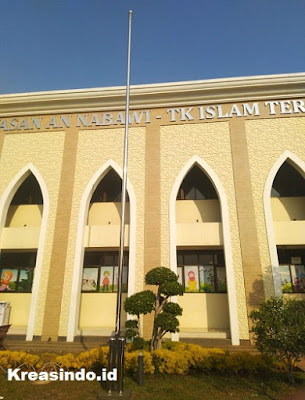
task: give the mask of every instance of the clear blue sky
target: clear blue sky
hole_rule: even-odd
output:
[[[5,93],[125,85],[126,79],[126,66],[128,10],[133,9],[131,83],[136,84],[205,79],[227,77],[301,72],[305,72],[305,0],[221,0],[215,1],[191,0],[25,0],[0,0],[0,93]]]

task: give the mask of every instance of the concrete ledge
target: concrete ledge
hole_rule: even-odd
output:
[[[195,329],[191,329],[187,330],[188,329],[181,330],[179,334],[180,338],[192,338],[221,339],[226,339],[230,338],[230,336],[229,332],[223,331],[206,331],[200,330],[193,328]]]

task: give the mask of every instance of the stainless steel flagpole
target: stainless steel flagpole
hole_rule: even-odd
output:
[[[114,337],[110,338],[109,349],[109,370],[113,370],[115,368],[117,371],[117,382],[109,382],[109,387],[107,396],[114,396],[115,398],[117,391],[119,396],[122,396],[123,392],[124,364],[124,352],[126,343],[125,338],[121,336],[121,320],[122,298],[123,269],[124,253],[125,221],[126,200],[127,190],[127,175],[128,153],[128,142],[129,120],[129,106],[130,84],[130,64],[131,42],[131,28],[132,12],[130,9],[129,14],[128,37],[127,70],[126,97],[125,122],[124,147],[123,162],[122,192],[121,199],[121,215],[120,238],[119,254],[118,273],[117,298],[116,313],[115,330]],[[105,395],[101,391],[97,399],[103,399]]]
[[[120,336],[121,326],[121,318],[122,296],[123,265],[124,257],[124,248],[125,226],[126,195],[127,193],[127,175],[128,153],[128,144],[129,122],[129,108],[130,86],[130,65],[131,43],[131,30],[132,12],[130,9],[129,14],[128,39],[127,69],[126,97],[125,122],[124,149],[123,164],[122,192],[121,201],[121,215],[120,238],[119,256],[118,277],[117,300],[116,315],[115,332],[115,336],[118,337]]]

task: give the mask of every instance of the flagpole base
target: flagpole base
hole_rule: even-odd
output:
[[[109,391],[101,390],[97,397],[97,400],[130,400],[132,395],[132,394],[131,390],[126,389],[125,391],[121,393],[117,391],[107,392]]]

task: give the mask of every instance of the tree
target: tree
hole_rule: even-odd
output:
[[[259,351],[268,355],[276,361],[281,361],[285,364],[289,381],[294,384],[293,369],[300,358],[305,356],[305,300],[290,300],[284,301],[283,298],[273,297],[262,303],[258,310],[253,310],[250,315],[254,325],[252,331],[255,336],[255,345]]]
[[[179,323],[177,316],[182,315],[182,309],[178,304],[170,302],[169,299],[172,296],[183,295],[183,288],[178,282],[178,278],[176,274],[167,268],[163,267],[157,267],[148,272],[145,278],[145,284],[157,286],[157,293],[155,294],[150,290],[143,291],[135,294],[126,299],[124,304],[124,308],[126,312],[132,315],[136,315],[139,319],[140,314],[147,314],[154,311],[154,319],[152,335],[150,346],[151,351],[161,347],[162,339],[166,332],[170,332],[174,333],[179,331]]]

